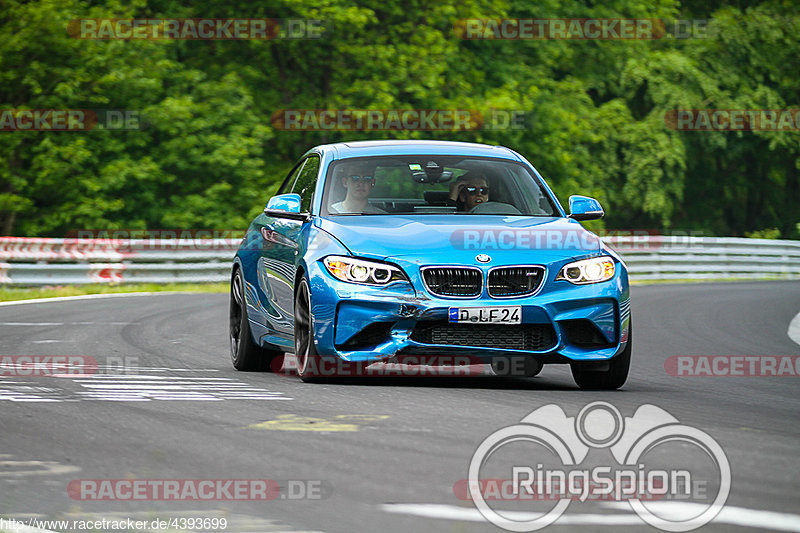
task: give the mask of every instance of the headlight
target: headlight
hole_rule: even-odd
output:
[[[575,262],[565,265],[557,275],[556,280],[565,280],[575,284],[588,284],[606,281],[612,278],[615,272],[615,263],[611,257],[605,256]]]
[[[371,285],[386,285],[394,281],[408,281],[408,279],[400,268],[388,264],[343,256],[328,256],[323,261],[330,274],[341,281]]]

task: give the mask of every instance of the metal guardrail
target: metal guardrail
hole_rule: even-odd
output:
[[[800,241],[736,238],[645,235],[603,238],[605,242],[620,253],[628,266],[631,280],[660,280],[683,279],[701,280],[724,279],[800,279]]]
[[[230,279],[231,260],[240,243],[241,239],[186,239],[164,240],[63,239],[0,237],[0,284],[29,285],[46,285],[108,283],[226,282]]]
[[[160,240],[61,239],[0,237],[0,284],[25,285],[46,285],[108,283],[224,282],[229,280],[232,257],[240,243],[240,239],[176,240]],[[607,237],[603,240],[621,254],[629,268],[631,279],[638,280],[768,278],[800,279],[800,241],[730,238],[644,235],[640,236]]]

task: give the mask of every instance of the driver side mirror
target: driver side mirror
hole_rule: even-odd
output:
[[[599,202],[595,199],[590,197],[575,195],[569,197],[569,205],[570,211],[569,218],[579,221],[592,220],[598,219],[604,217],[604,212]]]
[[[301,213],[301,198],[299,194],[293,193],[276,195],[269,200],[263,212],[268,215],[279,218],[287,218],[296,220],[307,221],[311,218],[309,213]]]
[[[275,196],[270,198],[265,208],[265,211],[284,211],[290,213],[300,213],[300,207],[301,199],[299,194],[293,193],[285,194]]]

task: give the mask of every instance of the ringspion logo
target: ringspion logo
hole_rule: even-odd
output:
[[[671,532],[689,531],[705,525],[716,517],[727,500],[731,485],[731,468],[724,450],[711,436],[699,429],[683,424],[663,409],[647,404],[640,406],[631,417],[624,417],[617,408],[605,401],[586,404],[575,416],[568,416],[559,405],[550,404],[535,410],[517,423],[497,430],[479,444],[469,463],[467,486],[469,497],[484,518],[498,527],[515,532],[536,531],[556,522],[573,501],[602,500],[625,501],[646,524]],[[664,515],[653,506],[653,500],[695,501],[698,511],[692,514]],[[546,508],[544,512],[506,513],[496,507],[502,503],[524,505],[526,510],[536,505]],[[454,485],[456,496],[463,495],[463,483]],[[603,454],[610,455],[608,462],[597,462]]]

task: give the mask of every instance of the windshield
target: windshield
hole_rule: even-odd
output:
[[[323,199],[323,212],[331,215],[434,214],[483,214],[537,216],[561,216],[552,200],[532,173],[522,164],[507,160],[453,156],[400,156],[344,159],[330,164]]]

